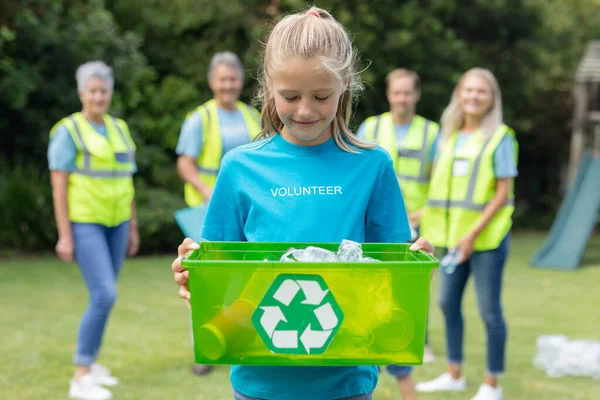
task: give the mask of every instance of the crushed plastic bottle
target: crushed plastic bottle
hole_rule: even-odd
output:
[[[299,250],[292,248],[285,253],[281,258],[281,261],[290,262],[290,261],[311,262],[333,262],[337,261],[336,254],[328,250],[317,247],[312,246],[308,246],[305,250]]]
[[[535,367],[545,371],[549,377],[561,377],[569,375],[574,376],[582,376],[591,377],[595,379],[600,379],[600,342],[585,340],[576,340],[570,341],[566,336],[560,335],[547,335],[541,336],[537,339],[537,353],[533,361]]]
[[[440,268],[447,274],[451,274],[455,271],[462,256],[462,252],[457,248],[448,251],[448,252],[440,261]]]
[[[360,243],[348,240],[343,240],[340,245],[337,253],[321,248],[313,246],[309,246],[305,249],[300,249],[290,248],[279,260],[283,262],[381,262],[370,257],[363,257],[362,245]],[[267,258],[263,261],[272,261]]]
[[[337,253],[337,257],[338,261],[349,262],[359,262],[363,261],[363,253],[361,244],[353,241],[347,240],[343,240],[340,245]]]

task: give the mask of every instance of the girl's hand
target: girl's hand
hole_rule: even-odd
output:
[[[425,238],[421,237],[420,237],[410,246],[410,250],[414,251],[423,250],[430,254],[433,254],[434,250],[434,245]]]
[[[199,245],[189,238],[185,238],[181,245],[178,248],[178,256],[172,264],[171,268],[174,274],[174,280],[179,286],[179,296],[187,301],[186,302],[189,309],[191,309],[190,300],[191,296],[188,285],[189,273],[181,264],[182,258],[190,251],[199,249]]]
[[[56,252],[59,258],[60,259],[68,262],[73,261],[74,257],[74,245],[73,238],[69,236],[65,237],[59,237],[58,241],[55,247]]]

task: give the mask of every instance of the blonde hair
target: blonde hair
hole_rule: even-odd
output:
[[[391,82],[397,79],[407,77],[412,78],[414,83],[414,88],[416,91],[420,91],[421,85],[420,78],[418,74],[414,71],[407,69],[401,68],[397,68],[387,74],[385,81],[386,81],[386,88],[390,89],[389,88]]]
[[[464,82],[469,76],[477,76],[482,78],[488,82],[492,91],[493,99],[491,108],[486,114],[481,121],[480,130],[485,138],[491,137],[497,128],[503,123],[502,102],[500,89],[496,79],[492,72],[486,69],[480,68],[472,68],[461,77],[452,94],[451,101],[442,114],[441,119],[441,124],[442,140],[445,141],[455,132],[460,130],[464,122],[464,113],[459,103],[459,93]]]
[[[278,22],[270,34],[264,47],[264,58],[262,68],[259,72],[259,89],[255,100],[262,109],[261,118],[262,132],[257,136],[257,140],[269,137],[281,131],[284,126],[277,113],[274,96],[271,89],[271,80],[277,66],[284,65],[285,58],[296,57],[306,60],[318,57],[324,70],[332,75],[345,88],[339,99],[336,115],[332,123],[332,135],[338,147],[345,151],[356,152],[356,148],[374,148],[375,144],[358,139],[350,130],[348,126],[352,115],[352,105],[357,93],[364,88],[355,69],[357,58],[350,38],[344,27],[328,12],[320,8],[312,7],[307,11],[288,15]]]

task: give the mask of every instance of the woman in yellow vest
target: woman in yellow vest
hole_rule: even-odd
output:
[[[473,275],[481,315],[487,330],[487,364],[485,380],[472,400],[500,400],[504,397],[497,378],[505,369],[506,326],[501,305],[501,291],[503,271],[508,252],[514,205],[513,181],[517,174],[517,159],[518,147],[513,130],[503,124],[501,95],[496,79],[490,71],[475,67],[463,75],[455,89],[450,103],[443,113],[441,121],[442,135],[431,181],[428,202],[421,221],[421,234],[427,237],[437,246],[449,249],[450,256],[443,258],[439,301],[445,318],[449,365],[448,372],[434,380],[419,384],[416,389],[423,392],[448,391],[465,391],[466,379],[460,374],[463,360],[463,320],[461,310],[462,297],[469,275]]]
[[[232,52],[223,52],[214,54],[209,67],[208,79],[214,98],[189,113],[182,127],[176,152],[179,156],[177,166],[179,174],[185,182],[184,192],[186,203],[192,207],[209,200],[216,181],[222,157],[231,149],[251,142],[260,133],[260,113],[255,109],[239,101],[243,84],[244,70],[239,58]]]
[[[76,367],[74,376],[70,383],[69,396],[76,399],[91,400],[111,399],[113,394],[103,386],[117,385],[118,380],[110,375],[110,371],[95,362],[98,356],[106,323],[116,297],[116,281],[126,254],[134,255],[140,246],[135,212],[134,189],[132,175],[136,171],[135,146],[125,122],[107,114],[111,101],[114,81],[111,69],[101,61],[87,63],[79,67],[76,74],[77,86],[83,110],[60,120],[51,130],[48,155],[55,214],[59,238],[55,249],[59,258],[65,261],[76,260],[89,292],[89,304],[81,321],[74,360]]]

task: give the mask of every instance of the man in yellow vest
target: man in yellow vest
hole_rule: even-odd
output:
[[[405,69],[396,69],[389,73],[386,78],[387,89],[386,93],[390,108],[389,112],[367,118],[359,128],[358,136],[367,140],[375,140],[391,155],[405,201],[411,225],[414,229],[418,228],[422,211],[426,203],[432,162],[439,129],[439,125],[416,114],[416,106],[420,98],[420,78],[416,72]]]
[[[406,69],[395,69],[386,76],[386,94],[390,108],[389,112],[367,118],[361,125],[357,135],[365,140],[374,140],[390,154],[403,194],[411,226],[416,232],[419,228],[420,220],[423,209],[426,204],[432,163],[439,130],[439,125],[416,114],[416,106],[421,96],[420,79],[416,72]],[[397,377],[401,393],[404,400],[408,400],[416,398],[414,386],[411,376],[412,367],[392,365],[387,367],[389,373]],[[427,345],[423,361],[434,361],[435,357]]]
[[[209,85],[215,97],[188,114],[182,128],[176,152],[179,156],[177,163],[178,173],[185,182],[184,192],[186,202],[191,208],[210,200],[222,158],[229,150],[252,141],[260,131],[260,115],[257,110],[239,101],[244,77],[244,69],[238,57],[231,52],[215,53],[210,65],[208,75]]]
[[[239,101],[243,83],[244,69],[238,57],[232,52],[223,52],[214,54],[209,67],[208,79],[214,98],[201,105],[188,114],[182,128],[176,152],[178,156],[177,165],[178,173],[185,182],[184,194],[186,203],[191,207],[197,207],[210,200],[220,167],[222,157],[233,148],[250,143],[260,132],[260,113],[255,109]],[[196,375],[203,375],[210,372],[212,368],[206,365],[195,365],[193,370]],[[199,232],[201,227],[194,225],[193,230]]]

